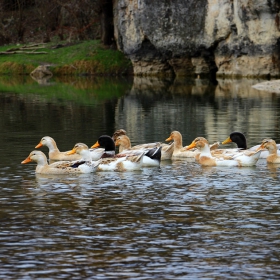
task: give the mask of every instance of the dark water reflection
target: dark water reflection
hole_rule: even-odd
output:
[[[163,141],[174,128],[182,132],[185,146],[197,136],[204,136],[211,141],[224,140],[232,130],[246,131],[249,145],[255,145],[265,137],[271,137],[279,142],[279,119],[280,99],[278,95],[257,91],[250,87],[257,81],[246,80],[240,81],[225,80],[214,86],[202,80],[194,81],[160,81],[152,79],[135,79],[134,83],[126,80],[89,83],[78,81],[84,88],[68,86],[71,82],[37,89],[37,84],[28,83],[28,92],[24,93],[26,82],[21,85],[18,92],[15,86],[10,93],[8,85],[0,96],[0,149],[1,153],[0,174],[1,201],[0,220],[0,274],[3,279],[266,279],[276,279],[280,278],[279,257],[280,240],[279,203],[280,198],[279,166],[269,166],[262,160],[253,168],[203,168],[191,161],[163,161],[160,168],[146,168],[139,172],[117,173],[112,172],[75,176],[43,176],[34,174],[34,164],[20,165],[22,161],[36,145],[42,136],[49,135],[55,138],[61,150],[70,149],[78,140],[92,145],[100,134],[112,134],[116,128],[125,128],[134,143],[153,141]],[[107,98],[100,98],[92,93],[107,91]],[[58,90],[69,93],[59,98]],[[78,93],[82,95],[82,102],[78,101]]]

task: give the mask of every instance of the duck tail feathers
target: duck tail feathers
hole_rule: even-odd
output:
[[[160,161],[161,159],[161,151],[162,147],[160,146],[158,147],[157,147],[150,149],[149,150],[145,152],[145,155],[152,159],[154,159]]]
[[[145,152],[143,152],[139,154],[136,158],[135,162],[140,162],[142,165],[144,154],[145,156]]]

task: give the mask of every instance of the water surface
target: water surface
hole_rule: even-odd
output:
[[[224,140],[234,130],[245,132],[250,146],[257,144],[266,136],[280,142],[279,126],[280,95],[255,90],[250,86],[260,81],[248,80],[219,80],[217,86],[203,80],[180,80],[176,81],[136,78],[134,80],[116,79],[54,81],[46,85],[39,85],[27,79],[20,82],[2,81],[0,99],[0,150],[1,154],[0,173],[1,230],[0,235],[0,274],[3,279],[266,279],[278,279],[280,275],[279,261],[280,237],[280,201],[279,166],[267,166],[265,160],[260,160],[255,167],[239,168],[203,168],[193,161],[163,161],[160,168],[145,168],[141,171],[124,173],[108,172],[76,176],[51,176],[35,175],[35,164],[20,165],[20,163],[38,143],[42,137],[48,135],[54,138],[61,150],[70,150],[76,142],[84,142],[91,146],[102,133],[112,135],[116,129],[124,128],[134,144],[155,141],[164,141],[173,129],[182,132],[184,145],[188,145],[196,136],[204,136],[211,142]]]

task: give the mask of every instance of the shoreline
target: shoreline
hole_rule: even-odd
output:
[[[276,93],[280,93],[280,79],[276,80],[268,81],[256,84],[252,86],[254,88],[258,90],[261,90]]]

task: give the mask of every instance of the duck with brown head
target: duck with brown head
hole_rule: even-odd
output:
[[[196,158],[199,163],[204,166],[225,166],[229,167],[238,166],[238,167],[245,166],[252,166],[256,164],[259,158],[261,151],[261,150],[256,152],[254,151],[248,152],[250,151],[242,151],[238,153],[235,153],[231,155],[221,155],[218,157],[213,156],[211,153],[210,147],[208,141],[203,137],[197,137],[188,147],[187,149],[190,149],[197,148],[200,152],[199,156]]]
[[[268,163],[279,164],[280,162],[280,156],[279,151],[277,148],[276,142],[272,139],[264,139],[261,144],[258,150],[263,149],[267,149],[269,154],[266,158],[267,162]]]

